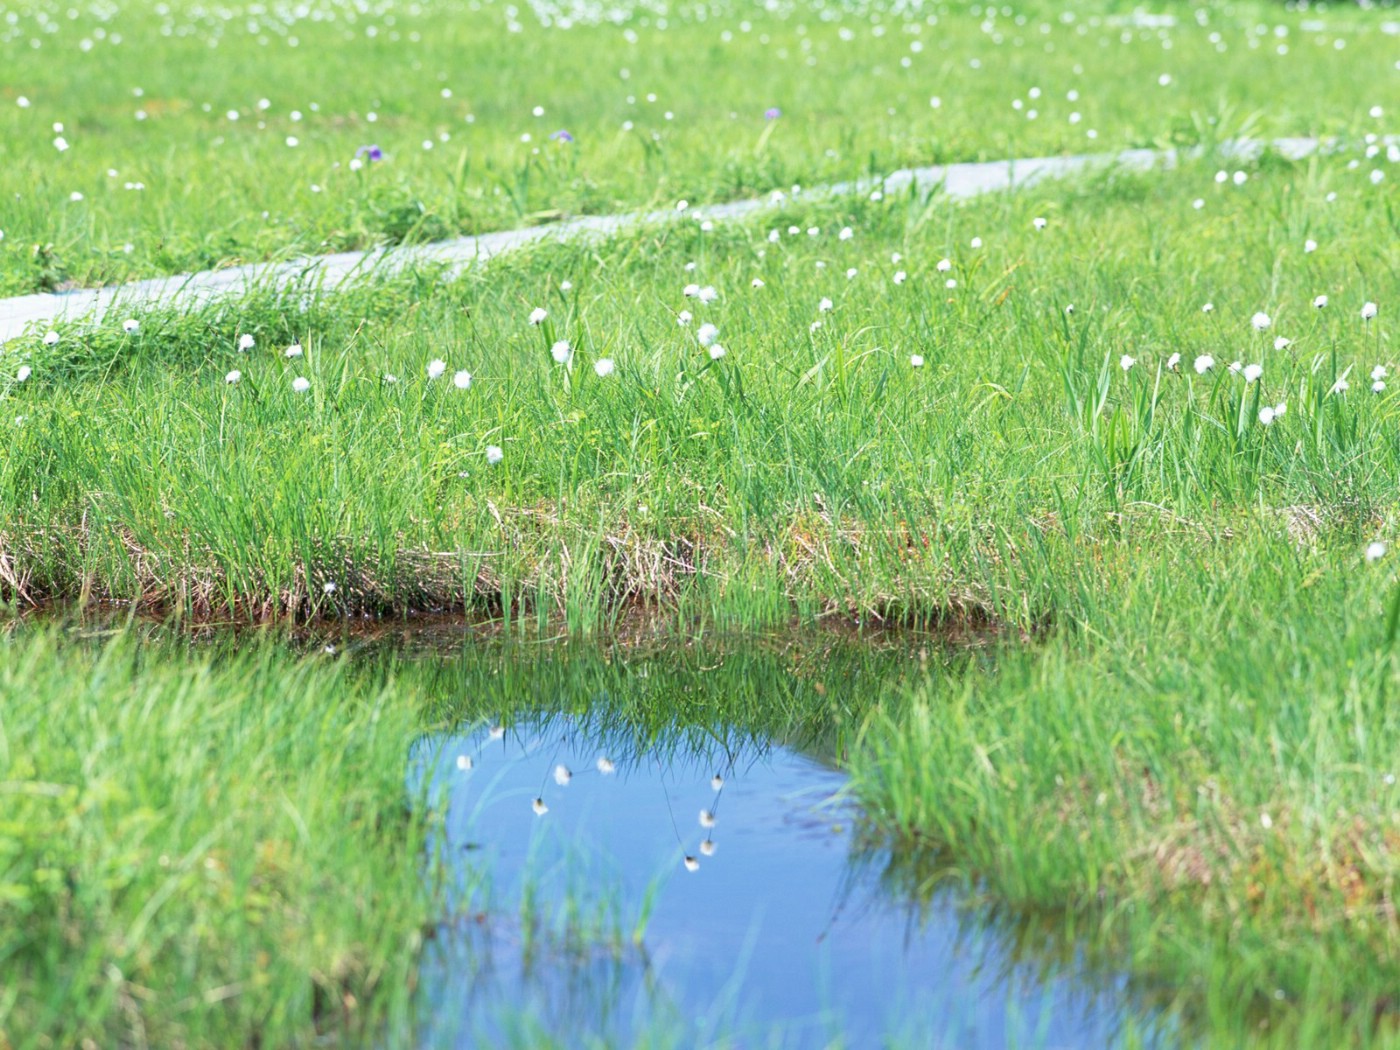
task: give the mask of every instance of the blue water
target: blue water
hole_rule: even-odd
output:
[[[1013,961],[1005,938],[951,888],[911,904],[903,880],[889,877],[891,857],[861,848],[841,772],[783,746],[693,732],[645,748],[583,720],[555,720],[420,742],[411,781],[448,809],[440,847],[452,873],[456,917],[439,928],[421,967],[425,1047],[635,1045],[770,1047],[1101,1047],[1152,1042],[1150,1019],[1135,1011],[1123,982],[1092,979],[1073,966],[1058,968]],[[554,777],[559,765],[573,774],[563,786]],[[615,763],[615,773],[598,772],[600,757]],[[701,810],[714,815],[713,828],[701,827]]]

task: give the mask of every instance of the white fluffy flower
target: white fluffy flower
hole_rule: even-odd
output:
[[[714,324],[708,322],[701,325],[697,331],[697,339],[702,347],[708,347],[714,344],[718,338],[719,330]]]
[[[542,324],[549,314],[545,309],[537,307],[531,311],[528,317],[529,324],[537,326]]]
[[[1193,367],[1198,375],[1203,375],[1207,372],[1213,369],[1216,363],[1214,357],[1208,354],[1203,354],[1196,357]]]
[[[1261,312],[1256,312],[1251,319],[1251,324],[1256,330],[1261,331],[1267,330],[1271,326],[1272,321],[1268,314]]]
[[[311,382],[306,377],[296,377],[292,383],[293,390],[299,393],[307,392],[311,386]]]
[[[447,367],[444,361],[440,359],[433,359],[427,366],[426,370],[427,374],[430,379],[436,379],[442,376],[445,372]]]
[[[504,453],[501,447],[494,445],[488,445],[485,450],[485,454],[488,464],[495,465],[500,463],[504,457]]]
[[[1361,317],[1365,320],[1369,320],[1377,316],[1378,312],[1378,307],[1376,303],[1372,302],[1368,302],[1363,305],[1361,312]]]
[[[460,370],[454,373],[453,382],[455,387],[459,389],[465,390],[470,387],[472,380],[472,376],[470,372],[465,370]]]
[[[610,375],[614,372],[615,366],[614,361],[610,358],[600,358],[594,364],[594,372],[600,377],[605,377]]]
[[[570,361],[573,352],[570,344],[565,340],[558,340],[551,347],[551,356],[556,363],[565,364]]]

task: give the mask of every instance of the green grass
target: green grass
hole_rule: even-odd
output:
[[[506,4],[358,5],[320,0],[299,17],[243,2],[210,9],[178,0],[162,15],[147,5],[78,5],[0,3],[0,59],[7,71],[0,99],[0,294],[215,267],[238,261],[444,237],[589,213],[749,196],[915,164],[1216,141],[1232,135],[1356,134],[1387,129],[1367,111],[1388,99],[1394,54],[1380,14],[1355,10],[1295,13],[1265,3],[1179,9],[1175,28],[1140,26],[1110,6],[1025,4],[991,17],[978,6],[809,8],[687,5],[662,16],[634,7],[616,25],[585,5]],[[356,150],[373,143],[387,158],[352,172]],[[69,149],[55,148],[57,122]],[[573,143],[550,139],[562,127]]]
[[[1400,405],[1372,370],[1393,367],[1400,223],[1391,161],[1365,152],[1391,58],[1373,12],[1326,12],[1335,32],[1273,7],[1205,8],[1170,33],[1128,28],[1095,11],[998,17],[996,45],[970,10],[944,10],[917,37],[893,15],[772,13],[633,14],[627,26],[499,30],[504,8],[443,12],[430,33],[407,11],[373,39],[341,22],[296,24],[297,50],[231,22],[217,50],[131,8],[112,15],[125,43],[72,50],[90,21],[61,19],[36,52],[5,28],[6,84],[35,102],[0,108],[0,199],[7,200],[0,283],[9,291],[535,221],[538,215],[717,199],[925,161],[1079,150],[1091,125],[1099,148],[1305,131],[1351,135],[1346,152],[1295,163],[1265,154],[1236,187],[1209,154],[1170,173],[1098,175],[959,205],[915,194],[880,200],[799,194],[749,224],[672,223],[589,244],[538,245],[452,277],[432,269],[366,280],[334,295],[298,286],[184,314],[144,313],[138,332],[78,322],[11,341],[0,363],[0,592],[14,604],[104,599],[200,619],[316,622],[454,608],[493,621],[505,637],[684,638],[812,623],[989,628],[1005,643],[952,674],[822,690],[824,645],[809,679],[741,661],[694,694],[678,680],[638,703],[612,699],[644,743],[715,717],[763,733],[797,732],[850,755],[859,799],[911,864],[916,893],[954,875],[1031,928],[1073,929],[1075,950],[1167,1005],[1206,1045],[1390,1045],[1399,928],[1394,915],[1395,553],[1366,547],[1397,540]],[[463,667],[355,670],[271,654],[67,647],[47,635],[0,643],[0,792],[6,790],[1,957],[22,981],[0,1001],[0,1030],[68,1041],[296,1045],[330,1022],[343,1042],[405,1030],[416,935],[436,903],[420,877],[425,817],[405,817],[404,758],[415,734],[458,718],[505,717],[535,696],[593,697],[616,670],[527,670],[493,649]],[[331,168],[370,140],[391,156],[359,172]],[[350,992],[359,1006],[331,1022],[314,1004]],[[1037,121],[1008,105],[1041,85]],[[699,345],[701,324],[717,324],[721,358]],[[304,109],[295,150],[284,145],[290,108]],[[49,143],[57,119],[74,146],[60,156]],[[712,304],[682,294],[689,283],[719,291]],[[541,141],[565,124],[573,145]]]

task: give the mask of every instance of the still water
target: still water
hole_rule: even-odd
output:
[[[844,776],[821,759],[753,735],[688,727],[643,743],[586,711],[421,740],[409,782],[422,800],[446,808],[441,840],[457,914],[439,927],[421,968],[426,1047],[637,1045],[768,1047],[1098,1047],[1160,1043],[1161,1027],[1134,1003],[1123,981],[1089,974],[1073,960],[1047,966],[969,903],[965,887],[913,893],[905,859],[862,843],[858,811],[842,795]]]

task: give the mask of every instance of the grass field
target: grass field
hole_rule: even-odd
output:
[[[1347,9],[1323,17],[1254,5],[1183,8],[1166,24],[1112,6],[928,7],[694,4],[609,10],[589,4],[352,4],[323,0],[305,7],[7,3],[0,7],[0,42],[7,69],[0,95],[0,293],[17,294],[301,253],[433,239],[581,214],[749,196],[913,164],[1212,142],[1244,134],[1359,134],[1386,129],[1369,111],[1393,95],[1395,38],[1379,31],[1388,15]]]
[[[138,311],[11,340],[0,360],[0,588],[12,604],[127,602],[181,622],[348,624],[461,611],[507,638],[576,637],[584,650],[471,648],[459,662],[299,658],[286,643],[91,641],[20,625],[0,653],[0,1044],[294,1045],[394,1039],[411,1029],[415,948],[442,899],[422,860],[432,818],[405,797],[404,756],[419,733],[565,696],[603,697],[645,734],[672,720],[804,736],[845,761],[872,828],[918,861],[915,893],[959,879],[1010,913],[1074,932],[1073,945],[1170,1007],[1183,1033],[1211,1045],[1393,1045],[1397,970],[1395,724],[1400,411],[1391,389],[1400,223],[1385,101],[1397,51],[1382,11],[1197,7],[1168,29],[1112,9],[824,9],[634,11],[614,26],[581,9],[311,7],[318,17],[155,15],[133,6],[106,13],[0,9],[6,101],[0,118],[1,229],[0,286],[12,292],[332,247],[437,237],[562,214],[790,191],[779,209],[747,223],[674,222],[587,244],[540,244],[447,279],[431,269],[366,279],[335,295],[297,286],[183,313]],[[906,163],[1185,142],[1205,149],[1173,172],[1107,172],[954,206],[936,195],[832,196],[789,189]],[[930,630],[993,641],[967,655],[804,679],[757,655],[708,678],[684,667],[687,641],[792,629]],[[1343,135],[1338,149],[1308,160],[1222,161],[1211,145],[1243,133]],[[632,704],[627,667],[637,639],[670,638],[678,679]],[[356,148],[373,142],[387,155],[349,171]],[[835,669],[847,648],[804,641]]]

